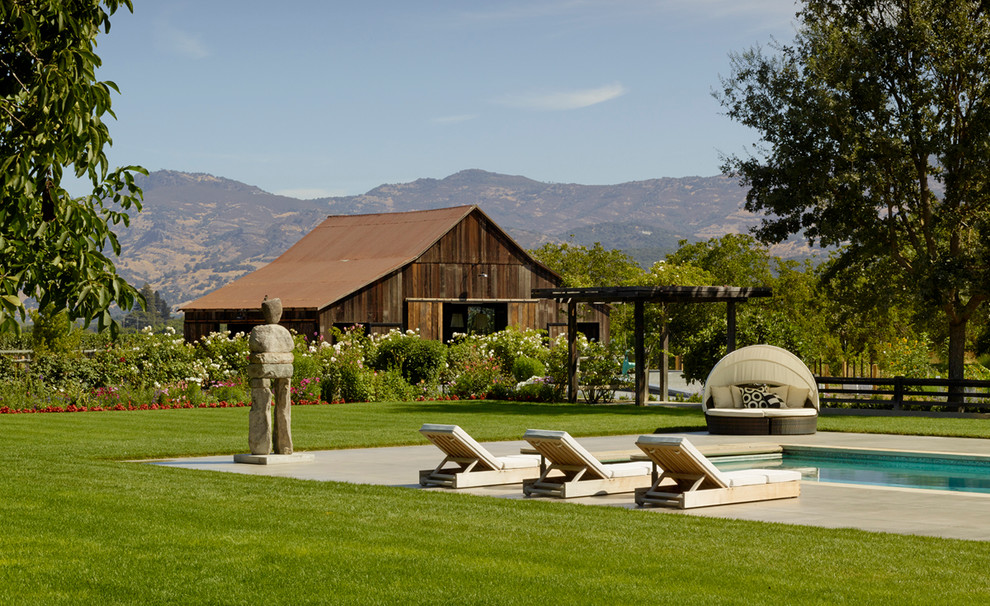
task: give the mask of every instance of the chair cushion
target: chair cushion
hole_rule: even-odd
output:
[[[765,484],[768,482],[768,478],[764,470],[748,469],[743,470],[724,472],[722,474],[723,479],[730,487]]]
[[[509,455],[507,456],[498,457],[499,462],[502,464],[502,469],[519,469],[539,466],[541,457],[538,455]]]
[[[652,473],[652,464],[647,461],[635,461],[626,463],[618,463],[606,464],[605,467],[609,472],[611,478],[630,477],[644,475],[648,475]]]
[[[767,477],[768,483],[777,483],[790,481],[801,480],[802,477],[800,471],[779,469],[766,469],[761,470]]]

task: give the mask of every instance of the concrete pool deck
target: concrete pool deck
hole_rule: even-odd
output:
[[[720,506],[683,511],[664,508],[645,508],[644,513],[688,515],[828,527],[973,540],[990,541],[990,494],[810,482],[805,481],[800,498]],[[314,451],[314,461],[276,465],[234,464],[233,453],[228,455],[149,461],[163,466],[322,481],[335,481],[445,491],[441,488],[421,488],[418,483],[418,470],[433,468],[444,456],[434,445]],[[822,432],[803,436],[721,436],[700,432],[669,434],[686,436],[701,449],[733,444],[796,444],[990,456],[990,440],[980,439]],[[637,435],[582,437],[577,440],[593,453],[624,451],[634,452]],[[637,509],[631,493],[563,500],[547,498],[564,506],[572,504],[604,505]],[[518,485],[465,489],[456,492],[501,498],[526,499]],[[483,443],[495,455],[517,454],[528,443],[521,441]]]

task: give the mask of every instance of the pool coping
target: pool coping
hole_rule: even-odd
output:
[[[458,493],[499,498],[558,501],[564,506],[571,504],[615,506],[640,511],[646,515],[659,514],[687,515],[895,533],[990,542],[990,516],[986,515],[988,494],[851,484],[802,482],[802,495],[797,498],[709,507],[683,511],[664,508],[637,508],[631,494],[586,497],[565,501],[539,497],[524,497],[519,485],[462,489]],[[313,451],[313,462],[271,466],[235,464],[231,455],[160,460],[151,463],[163,466],[322,481],[333,481],[390,486],[431,491],[448,491],[442,488],[421,488],[418,483],[418,470],[434,467],[443,456],[433,445]],[[908,451],[924,454],[941,453],[990,457],[990,440],[975,438],[951,438],[822,432],[805,436],[714,436],[705,432],[682,432],[669,434],[685,436],[709,455],[734,449],[751,451],[793,444],[869,450]],[[590,452],[633,451],[636,435],[577,437]],[[485,447],[497,456],[517,453],[528,443],[518,441],[484,442]]]

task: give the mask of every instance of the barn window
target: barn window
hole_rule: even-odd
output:
[[[444,340],[448,341],[453,338],[453,333],[485,335],[504,330],[508,323],[508,307],[506,303],[466,303],[462,304],[448,304],[444,306]]]

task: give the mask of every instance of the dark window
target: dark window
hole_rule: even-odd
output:
[[[598,322],[577,322],[576,328],[578,332],[584,334],[587,339],[594,341],[600,341],[600,326]]]
[[[507,327],[508,312],[506,303],[466,303],[462,304],[444,304],[444,320],[443,341],[450,341],[455,333],[466,334],[488,334],[502,330]]]

